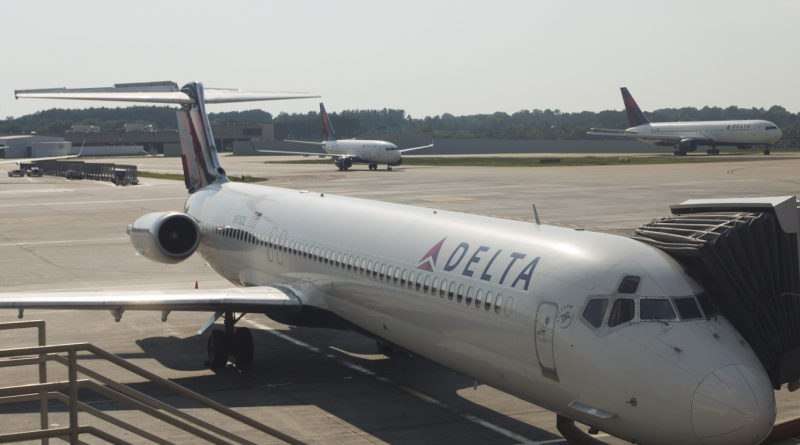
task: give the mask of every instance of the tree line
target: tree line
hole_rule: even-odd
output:
[[[338,136],[345,138],[357,137],[363,133],[379,131],[383,127],[405,124],[408,131],[432,132],[438,138],[537,139],[591,139],[586,133],[591,128],[623,129],[629,127],[624,110],[612,111],[563,113],[559,110],[523,110],[510,114],[502,112],[487,114],[456,116],[448,113],[420,118],[414,118],[401,109],[384,109],[380,110],[346,110],[328,115]],[[76,125],[96,125],[107,131],[121,130],[126,123],[152,124],[157,130],[176,130],[176,106],[133,106],[124,108],[52,109],[0,121],[0,134],[60,134]],[[733,106],[725,108],[716,107],[663,109],[643,113],[651,122],[762,119],[774,122],[785,133],[800,133],[800,113],[792,113],[780,106],[765,108],[741,108]],[[262,110],[255,109],[244,111],[209,113],[210,122],[219,124],[274,123],[276,139],[317,140],[321,139],[321,120],[318,112],[298,113],[280,113],[275,116]]]

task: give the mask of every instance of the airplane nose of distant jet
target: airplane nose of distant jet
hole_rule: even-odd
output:
[[[705,445],[752,445],[760,443],[771,431],[776,417],[776,408],[774,394],[768,377],[764,371],[745,365],[728,365],[717,370],[702,381],[694,394],[692,406],[692,424],[699,441]]]

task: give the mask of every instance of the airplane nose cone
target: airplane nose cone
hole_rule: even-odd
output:
[[[692,405],[692,424],[699,441],[705,445],[754,445],[759,443],[771,432],[776,416],[776,408],[773,390],[768,377],[764,371],[743,365],[729,365],[719,369],[704,379],[695,392]]]

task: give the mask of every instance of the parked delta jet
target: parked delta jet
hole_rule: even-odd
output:
[[[719,155],[719,146],[734,146],[740,149],[746,149],[756,146],[765,146],[763,154],[770,155],[769,145],[780,139],[783,134],[773,122],[760,120],[711,121],[652,123],[647,120],[627,89],[621,88],[630,128],[624,130],[602,129],[592,129],[589,135],[636,139],[649,144],[675,147],[674,155],[681,156],[696,150],[698,146],[708,146],[707,155]]]
[[[189,195],[182,211],[145,214],[127,228],[132,244],[139,255],[162,264],[179,263],[197,252],[220,275],[241,289],[176,293],[158,292],[0,294],[0,308],[26,309],[109,310],[118,322],[127,310],[160,310],[165,321],[170,311],[203,311],[212,314],[200,334],[222,316],[225,328],[212,331],[208,341],[209,362],[215,367],[225,367],[230,358],[238,366],[248,366],[254,357],[253,337],[247,328],[234,326],[242,313],[262,314],[282,323],[297,326],[349,329],[374,339],[384,348],[401,348],[484,383],[625,440],[644,445],[750,445],[759,443],[771,431],[776,415],[773,387],[764,365],[728,319],[718,314],[697,283],[675,259],[655,247],[625,237],[440,210],[229,181],[218,159],[205,107],[210,95],[215,102],[310,97],[306,95],[258,95],[220,90],[208,95],[200,82],[137,94],[137,87],[86,90],[18,91],[17,97],[142,101],[183,105],[177,113],[185,180]]]
[[[288,151],[256,150],[265,153],[278,153],[308,156],[313,155],[334,157],[334,163],[340,171],[349,169],[354,162],[367,163],[370,170],[377,170],[379,164],[387,164],[387,170],[391,171],[393,166],[398,166],[403,164],[402,153],[410,151],[433,147],[433,140],[431,135],[431,144],[423,146],[399,150],[397,146],[386,141],[368,140],[341,139],[335,134],[323,104],[320,102],[320,112],[322,123],[323,142],[287,141],[291,142],[318,145],[322,146],[326,153],[313,153]]]

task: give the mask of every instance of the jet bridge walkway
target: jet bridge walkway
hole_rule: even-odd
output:
[[[98,427],[79,423],[79,411],[102,421],[100,425],[112,425],[111,431],[132,433],[138,441],[144,440],[164,445],[174,443],[162,437],[79,401],[78,389],[88,389],[155,418],[182,431],[186,436],[179,440],[183,443],[195,443],[202,441],[220,445],[233,444],[256,445],[253,441],[245,439],[230,432],[232,422],[239,422],[235,429],[240,430],[242,424],[252,428],[257,435],[265,434],[290,444],[304,443],[256,421],[209,399],[149,372],[97,347],[87,343],[56,345],[46,345],[45,321],[26,321],[0,324],[0,330],[38,328],[38,346],[34,347],[0,350],[0,369],[23,366],[38,366],[38,383],[0,388],[0,404],[39,402],[40,420],[40,430],[0,435],[0,443],[40,440],[45,445],[54,437],[74,444],[84,444],[80,437],[89,435],[113,444],[130,443]],[[186,413],[130,387],[115,381],[79,364],[79,354],[92,354],[138,376],[165,388],[221,415],[221,420],[213,424]],[[49,428],[49,403],[53,399],[68,406],[68,427]],[[49,382],[47,374],[49,362],[65,365],[68,371],[67,380]],[[78,379],[80,373],[86,378]]]

